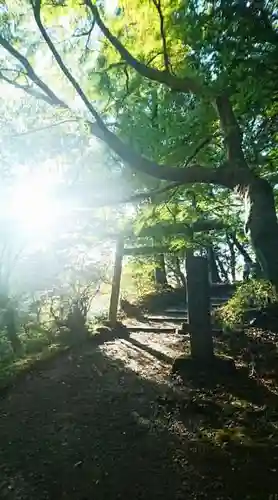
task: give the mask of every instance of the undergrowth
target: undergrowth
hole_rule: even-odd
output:
[[[0,331],[0,391],[3,390],[22,374],[32,371],[33,367],[40,363],[46,362],[56,356],[56,354],[66,351],[84,340],[85,336],[79,336],[77,332],[71,332],[67,329],[63,328],[52,333],[39,327],[39,325],[30,331],[20,333],[19,336],[22,348],[20,353],[14,353],[10,343],[6,337],[5,332]],[[104,316],[96,316],[92,321],[88,323],[86,332],[86,338],[92,337],[95,333],[98,326],[102,324],[105,318]]]
[[[237,289],[235,293],[229,301],[215,312],[216,317],[224,328],[235,329],[243,327],[247,311],[251,308],[261,311],[267,307],[278,304],[278,295],[273,285],[268,280],[256,280],[254,279],[240,285]]]

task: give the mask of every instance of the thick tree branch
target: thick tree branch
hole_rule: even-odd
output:
[[[35,20],[43,38],[51,51],[58,65],[68,80],[72,85],[82,100],[88,110],[94,118],[100,128],[106,128],[103,121],[95,109],[90,102],[80,86],[66,66],[63,61],[54,44],[48,34],[42,23],[41,18],[41,0],[35,0],[32,4]]]
[[[235,116],[229,97],[226,93],[222,93],[221,95],[216,98],[215,102],[218,113],[223,134],[228,158],[229,161],[234,163],[234,166],[248,168],[244,155],[242,148],[242,133],[238,122]]]
[[[103,34],[110,42],[125,61],[136,71],[142,76],[150,80],[164,84],[173,90],[184,92],[191,92],[195,94],[205,94],[209,95],[210,93],[208,88],[204,88],[197,80],[188,77],[180,78],[166,71],[162,71],[152,68],[137,60],[110,31],[101,18],[97,6],[93,4],[91,0],[85,0],[85,5],[87,5],[91,12],[96,22]]]
[[[161,4],[161,0],[153,0],[153,3],[157,10],[159,16],[160,24],[160,33],[162,41],[163,53],[165,69],[168,72],[170,72],[170,62],[168,53],[167,48],[166,38],[164,30],[164,17],[162,11]]]
[[[92,105],[75,79],[63,62],[52,41],[46,31],[41,21],[40,14],[40,0],[35,0],[33,6],[35,18],[38,26],[43,37],[51,51],[58,65],[83,101],[89,111],[95,119],[95,123],[88,121],[84,122],[88,125],[90,131],[93,135],[106,143],[123,161],[127,163],[135,170],[156,178],[162,180],[170,181],[180,184],[205,183],[210,183],[230,188],[234,188],[238,184],[247,184],[250,179],[250,172],[235,171],[233,164],[228,162],[224,165],[218,168],[207,168],[197,164],[183,168],[178,168],[159,164],[142,156],[134,150],[128,145],[123,143],[114,133],[109,130],[95,109]],[[18,51],[4,41],[4,46],[16,59],[22,63],[29,77],[49,98],[48,104],[69,109],[67,105],[60,100],[38,77],[29,63]],[[35,96],[42,98],[46,99],[41,96]],[[25,87],[23,90],[28,91]]]
[[[211,142],[212,138],[216,135],[214,134],[207,137],[202,141],[201,142],[196,148],[194,152],[187,160],[185,164],[185,166],[188,166],[202,149]]]
[[[19,52],[6,40],[5,40],[0,33],[0,45],[8,52],[18,61],[19,61],[26,70],[26,74],[33,83],[42,90],[45,95],[44,101],[51,102],[55,105],[63,108],[67,108],[67,105],[63,101],[59,99],[53,91],[43,82],[35,72],[33,68],[30,64],[28,60]],[[25,86],[20,86],[17,84],[13,83],[13,85],[26,91]],[[2,77],[3,80],[3,74]]]
[[[60,56],[57,52],[52,42],[46,32],[40,20],[40,10],[38,11],[41,2],[37,0],[35,10],[36,20],[41,32],[52,52],[57,62],[67,78],[72,84],[86,105],[88,109],[96,119],[96,123],[86,122],[90,130],[93,135],[106,143],[122,160],[130,165],[133,169],[159,179],[184,184],[197,182],[219,184],[224,186],[233,187],[230,183],[231,178],[227,177],[223,169],[214,169],[204,168],[199,165],[195,165],[186,169],[174,168],[164,165],[160,165],[140,155],[128,145],[123,143],[115,134],[108,129],[94,108],[91,104],[74,78],[64,64]],[[10,53],[23,63],[28,75],[34,82],[39,81],[40,88],[44,88],[47,95],[52,96],[47,103],[68,109],[67,105],[57,98],[53,92],[38,78],[30,64],[21,54],[11,47]],[[21,89],[30,92],[25,87]],[[35,96],[45,99],[45,96]]]
[[[161,165],[142,156],[134,150],[128,145],[123,143],[118,137],[106,128],[105,130],[100,130],[96,124],[89,124],[91,133],[106,143],[115,153],[119,155],[122,160],[130,165],[135,170],[146,174],[161,180],[165,180],[183,184],[202,183],[210,183],[232,188],[239,183],[239,180],[234,178],[233,170],[225,166],[218,168],[207,168],[197,164],[186,168],[178,168],[165,165]]]

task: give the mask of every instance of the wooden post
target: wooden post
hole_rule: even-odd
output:
[[[124,240],[123,236],[120,236],[116,244],[115,260],[114,267],[112,284],[111,291],[109,313],[109,322],[112,327],[116,326],[117,320],[117,314],[119,298],[120,291],[120,287],[122,268],[122,263],[124,252]]]
[[[191,356],[196,359],[210,362],[213,358],[213,344],[210,311],[210,290],[208,274],[208,263],[207,258],[194,256],[192,252],[188,252],[186,258],[187,285],[188,316],[191,350]]]

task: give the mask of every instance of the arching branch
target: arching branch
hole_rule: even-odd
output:
[[[85,5],[87,5],[91,12],[96,22],[103,34],[110,42],[125,61],[136,71],[142,76],[150,80],[164,84],[173,90],[185,92],[191,92],[195,94],[204,94],[209,95],[210,93],[209,89],[204,87],[195,79],[187,77],[181,78],[173,75],[167,71],[163,71],[150,67],[139,61],[125,48],[118,38],[114,36],[102,20],[97,7],[91,0],[85,0]]]
[[[197,164],[183,168],[179,168],[166,165],[161,165],[156,162],[146,158],[140,154],[130,146],[118,138],[116,134],[109,130],[97,111],[91,103],[74,77],[64,63],[42,23],[40,13],[40,8],[41,4],[40,0],[34,0],[33,4],[34,14],[37,24],[42,35],[64,75],[72,85],[95,120],[95,122],[85,121],[88,126],[91,133],[104,142],[126,163],[134,170],[143,173],[161,180],[171,181],[175,183],[185,184],[200,183],[210,183],[230,188],[234,188],[238,184],[242,184],[246,181],[247,175],[245,171],[243,178],[241,172],[236,172],[232,164],[227,163],[217,168],[210,168]],[[1,37],[0,42],[4,48],[23,65],[28,76],[43,92],[45,96],[49,98],[49,104],[66,109],[69,109],[66,103],[60,100],[52,90],[39,78],[26,58]],[[35,97],[43,98],[40,95]],[[96,7],[92,5],[93,10]]]
[[[92,105],[80,86],[72,74],[68,69],[64,63],[54,44],[51,39],[43,25],[41,18],[41,0],[34,0],[32,6],[33,4],[33,9],[35,20],[43,38],[51,51],[58,65],[79,96],[82,100],[88,110],[96,121],[100,128],[105,127],[103,121],[95,109]]]
[[[23,66],[29,79],[43,92],[45,101],[53,103],[53,105],[64,108],[68,107],[65,102],[62,101],[45,83],[36,73],[26,57],[22,54],[14,47],[0,34],[0,45],[11,55]],[[27,90],[25,86],[21,86],[22,90]],[[15,85],[15,83],[12,84],[20,88],[19,84]],[[30,95],[32,89],[28,89]]]

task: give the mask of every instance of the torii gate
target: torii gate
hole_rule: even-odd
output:
[[[186,251],[186,258],[187,299],[188,311],[188,330],[190,335],[191,355],[194,358],[207,361],[213,358],[213,346],[210,305],[210,290],[208,266],[208,260],[206,257],[194,256],[193,251]],[[134,249],[129,248],[125,248],[125,239],[123,234],[117,239],[114,268],[109,311],[109,322],[112,327],[115,327],[117,323],[117,314],[119,299],[123,257],[126,255],[134,255]],[[165,247],[152,246],[150,247],[143,246],[136,248],[136,255],[145,254],[154,254],[169,253],[169,248]],[[214,221],[208,221],[211,225],[209,228],[207,223],[205,230],[223,228],[217,220],[217,228]],[[201,231],[200,227],[196,227],[199,222],[198,220],[195,227],[186,228],[192,234],[196,231]],[[183,223],[183,235],[185,231],[185,225]]]

